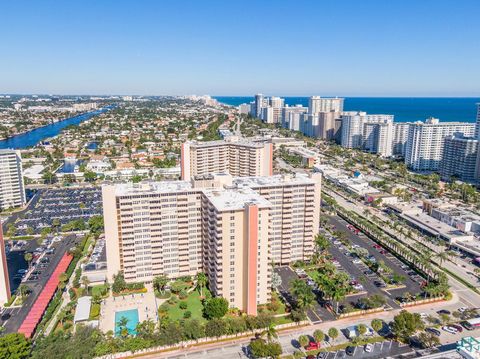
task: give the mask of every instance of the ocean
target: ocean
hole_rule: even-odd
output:
[[[457,98],[433,97],[435,98],[419,97],[410,98],[404,97],[345,97],[344,106],[345,111],[355,110],[360,111],[364,111],[371,114],[394,114],[396,122],[407,122],[423,120],[429,117],[434,117],[438,118],[443,122],[449,122],[453,121],[462,122],[476,122],[476,104],[480,102],[480,98]],[[252,97],[238,97],[214,96],[219,102],[230,105],[237,106],[243,103],[249,103],[255,99]],[[285,104],[292,106],[298,104],[308,107],[308,97],[285,97]]]

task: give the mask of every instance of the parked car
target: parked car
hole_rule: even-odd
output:
[[[318,350],[320,348],[320,344],[315,342],[311,342],[304,348],[308,351],[314,350]]]
[[[457,330],[457,332],[461,332],[459,333],[463,332],[463,330],[462,326],[461,326],[457,324],[450,324],[449,326]]]
[[[351,356],[353,356],[355,353],[356,347],[352,346],[347,346],[347,348],[345,350],[346,355]]]
[[[461,321],[460,324],[464,328],[470,331],[471,330],[475,329],[475,327],[471,325],[468,321]]]
[[[436,336],[440,336],[441,334],[442,333],[438,330],[434,328],[429,327],[424,330],[428,332],[429,332],[435,335]]]
[[[316,359],[323,359],[327,358],[328,354],[328,352],[319,352],[317,355]]]
[[[437,310],[437,314],[441,315],[442,314],[451,315],[451,312],[448,310],[443,309],[438,311]]]
[[[443,330],[451,334],[456,334],[457,332],[458,331],[454,328],[449,326],[443,326],[442,329]]]
[[[364,351],[368,353],[372,352],[373,348],[373,345],[369,343],[367,343],[366,345],[365,343],[364,350]]]
[[[469,309],[466,307],[460,307],[458,310],[458,312],[463,313]]]

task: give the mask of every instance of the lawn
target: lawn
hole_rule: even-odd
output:
[[[98,285],[90,287],[91,295],[94,296],[99,295],[97,296],[103,297],[102,293],[106,291],[104,290],[107,290],[107,295],[108,293],[108,285],[106,284],[102,284],[104,285]]]
[[[184,313],[190,310],[191,314],[191,318],[199,319],[204,320],[203,315],[203,307],[199,292],[195,290],[189,293],[188,297],[182,300],[177,298],[177,302],[173,305],[166,302],[161,306],[167,309],[169,318],[172,320],[179,320],[184,318]],[[180,307],[181,302],[187,302],[187,309],[181,309]]]

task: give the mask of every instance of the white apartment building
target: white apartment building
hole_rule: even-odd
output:
[[[477,103],[477,114],[476,119],[475,136],[473,136],[479,140],[480,140],[480,103]]]
[[[318,232],[320,210],[321,174],[308,175],[232,178],[228,173],[196,177],[190,181],[175,181],[105,185],[102,190],[105,226],[108,278],[110,282],[119,271],[123,272],[127,282],[151,282],[156,275],[165,274],[171,279],[204,271],[209,279],[209,286],[215,295],[225,297],[231,305],[253,315],[257,314],[257,305],[268,302],[270,295],[272,261],[287,264],[292,261],[309,259],[313,253],[314,237]]]
[[[7,263],[7,259],[5,249],[5,244],[3,236],[2,224],[0,220],[0,306],[2,306],[10,300],[11,294],[9,280],[9,275]]]
[[[367,115],[364,125],[363,142],[363,148],[367,151],[378,154],[383,157],[391,157],[393,153],[394,126],[393,123],[393,115]]]
[[[342,122],[342,126],[341,145],[347,148],[362,148],[363,144],[363,134],[364,130],[363,128],[366,121],[367,112],[348,111],[342,113],[341,118]]]
[[[430,118],[423,122],[420,121],[410,124],[408,139],[406,146],[405,163],[411,169],[417,171],[435,171],[439,170],[444,148],[445,138],[452,135],[468,137],[474,136],[475,128],[475,124],[471,123],[453,122],[440,122],[438,119]]]
[[[300,131],[300,122],[302,118],[302,114],[306,113],[308,110],[308,108],[298,105],[291,107],[287,105],[282,108],[282,127],[292,130],[296,131]]]
[[[10,150],[0,150],[0,210],[2,210],[13,207],[17,207],[25,205],[26,201],[25,191],[23,177],[21,157],[20,151]]]
[[[181,154],[181,178],[187,180],[193,176],[202,175],[206,175],[212,173],[228,173],[234,176],[267,176],[273,174],[273,145],[268,143],[261,143],[248,141],[235,136],[230,136],[220,141],[199,142],[195,141],[182,143]]]
[[[309,98],[308,106],[309,110],[308,114],[316,114],[320,112],[342,112],[343,110],[344,98],[323,98],[319,96],[313,96]]]
[[[454,136],[449,136],[445,138],[443,153],[439,168],[442,179],[447,180],[454,178],[464,181],[473,182],[477,179],[477,161],[479,142],[477,139]]]
[[[251,113],[252,106],[253,105],[244,103],[239,105],[238,108],[239,113],[242,114],[249,115],[247,114]]]
[[[394,123],[394,136],[392,150],[394,156],[398,156],[405,157],[406,148],[406,144],[408,139],[409,128],[410,122],[404,122],[402,123]]]

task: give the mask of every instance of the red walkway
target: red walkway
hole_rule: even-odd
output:
[[[59,278],[60,274],[65,272],[73,258],[71,255],[65,254],[62,258],[43,289],[37,298],[25,319],[17,332],[24,334],[28,339],[32,336],[46,309],[57,289],[59,282]]]

